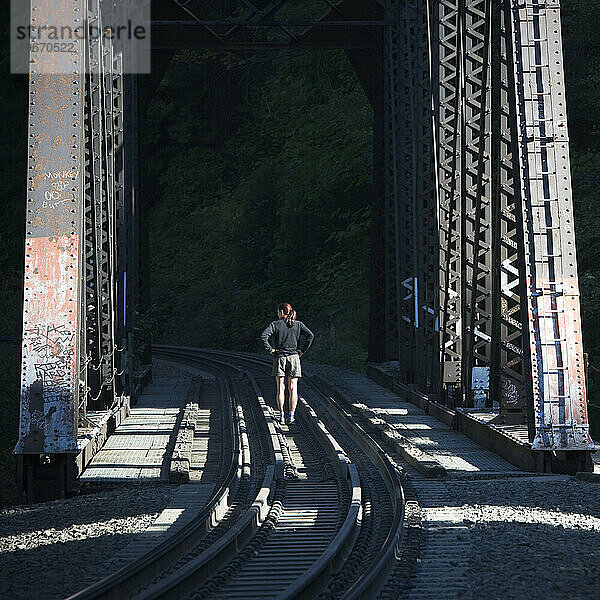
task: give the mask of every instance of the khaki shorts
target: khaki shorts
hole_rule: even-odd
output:
[[[294,354],[289,356],[281,356],[274,359],[273,362],[272,375],[277,376],[285,376],[287,375],[294,378],[301,377],[301,369],[300,358],[298,354]]]

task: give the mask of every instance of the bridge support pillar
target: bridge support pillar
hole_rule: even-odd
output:
[[[22,454],[17,456],[16,477],[18,488],[29,503],[38,502],[67,497],[72,492],[74,481],[74,456],[69,454],[55,454],[49,455],[41,454]]]
[[[422,392],[436,395],[449,407],[500,412],[491,425],[526,425],[533,450],[561,453],[543,455],[542,463],[561,461],[583,465],[594,446],[589,434],[569,158],[569,149],[560,23],[560,2],[545,3],[535,0],[457,0],[386,0],[383,57],[384,171],[380,221],[382,230],[385,331],[385,360],[399,358],[397,379],[406,385],[417,384]]]
[[[74,53],[31,52],[29,111],[27,208],[20,419],[19,439],[14,452],[21,455],[63,454],[77,453],[77,428],[80,391],[80,331],[85,318],[81,310],[81,286],[83,239],[83,170],[84,42],[74,39]],[[84,8],[83,0],[71,1],[66,11],[62,0],[32,0],[32,10],[37,26],[51,29],[57,14],[62,14],[66,25],[77,29]]]

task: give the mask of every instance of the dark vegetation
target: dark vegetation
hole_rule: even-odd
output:
[[[275,306],[288,300],[318,336],[310,359],[358,367],[365,362],[368,315],[369,232],[372,141],[372,111],[350,65],[342,52],[313,52],[285,55],[279,52],[252,56],[184,53],[176,58],[149,108],[146,129],[148,156],[146,163],[149,187],[145,195],[151,202],[152,283],[156,340],[204,346],[258,350],[257,335],[275,316]]]
[[[238,55],[185,52],[177,56],[149,108],[144,133],[144,198],[150,205],[153,305],[142,317],[143,326],[152,330],[156,341],[257,351],[256,335],[274,317],[274,304],[286,300],[298,307],[299,315],[319,335],[310,359],[360,368],[366,359],[369,248],[368,243],[371,166],[371,108],[342,52]],[[600,17],[595,0],[563,0],[563,24],[573,179],[586,352],[600,356],[600,190]],[[21,324],[27,134],[27,78],[9,74],[8,32],[9,2],[0,5],[2,48],[0,70],[2,215],[0,219],[0,336],[20,336]],[[17,438],[20,346],[0,342],[0,482],[12,476],[13,462],[10,454]],[[14,491],[0,483],[0,505],[15,500]]]
[[[0,6],[0,93],[0,174],[2,203],[0,218],[0,336],[20,337],[21,333],[24,246],[25,242],[25,212],[27,157],[27,76],[10,75],[9,33],[8,29],[10,2],[3,2]],[[15,463],[11,454],[18,436],[20,352],[20,343],[0,342],[0,506],[18,500],[13,484]]]

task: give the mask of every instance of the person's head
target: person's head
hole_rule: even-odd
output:
[[[296,312],[289,303],[281,303],[278,307],[278,316],[280,319],[284,319],[288,327],[293,327],[296,317]]]

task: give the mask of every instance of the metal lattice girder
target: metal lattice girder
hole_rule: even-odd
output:
[[[114,85],[113,81],[114,53],[113,41],[108,37],[102,47],[102,54],[101,75],[103,88],[102,103],[103,129],[104,133],[103,140],[104,178],[102,254],[103,262],[102,316],[103,376],[104,389],[110,403],[114,397],[115,360],[115,313],[114,315],[116,257],[115,252],[115,229],[116,225],[115,216],[115,172],[114,107]],[[104,22],[109,23],[113,22],[111,18],[105,18]]]
[[[408,31],[410,46],[413,50],[413,82],[411,98],[415,122],[413,137],[413,161],[412,182],[417,210],[414,218],[415,244],[417,248],[417,276],[415,282],[415,299],[417,351],[416,362],[417,381],[426,392],[438,391],[434,384],[439,378],[439,325],[438,321],[439,307],[439,239],[437,198],[434,192],[434,177],[432,97],[430,62],[430,15],[427,3],[419,0],[410,5],[413,27]]]
[[[440,269],[440,345],[441,383],[458,384],[461,380],[463,311],[461,242],[462,230],[461,205],[462,170],[460,148],[458,141],[460,126],[460,73],[461,37],[459,27],[459,11],[458,0],[443,0],[435,4],[432,19],[432,47],[437,53],[431,57],[436,72],[432,75],[437,84],[434,95],[436,142],[436,182],[438,191],[439,215]]]
[[[396,168],[394,172],[397,213],[397,237],[399,262],[398,277],[401,283],[399,308],[403,335],[400,341],[399,353],[403,358],[400,368],[404,370],[406,383],[418,383],[426,389],[432,384],[438,354],[431,345],[437,345],[436,306],[437,289],[438,247],[436,210],[432,201],[431,92],[429,66],[429,37],[427,5],[419,1],[400,3],[399,62],[396,66],[397,74],[388,76],[394,82],[396,115],[397,121],[395,151]]]
[[[512,412],[522,413],[520,420],[524,421],[527,402],[525,380],[528,363],[528,350],[523,334],[523,320],[526,313],[525,290],[523,273],[522,238],[522,227],[520,197],[515,193],[515,174],[517,155],[515,142],[517,138],[516,106],[513,100],[515,92],[510,10],[508,0],[497,4],[494,15],[496,58],[493,82],[494,94],[494,163],[496,167],[494,196],[493,241],[494,298],[493,333],[494,341],[491,380],[491,393],[494,401],[498,403],[501,413]]]
[[[124,259],[124,269],[122,273],[124,324],[124,332],[126,336],[126,354],[124,358],[127,372],[126,383],[128,393],[133,395],[133,375],[136,365],[134,351],[136,340],[134,332],[140,289],[138,261],[139,261],[139,208],[140,196],[139,192],[138,141],[138,127],[139,123],[138,106],[138,78],[134,75],[126,75],[123,80],[123,133],[123,159],[124,171],[123,175],[124,189],[123,198],[124,202],[122,234],[119,238],[119,250]]]
[[[382,309],[385,305],[385,282],[386,278],[385,259],[385,231],[384,156],[384,107],[383,80],[384,73],[383,54],[383,34],[376,52],[377,69],[375,73],[373,88],[373,182],[372,205],[371,240],[371,256],[369,326],[369,361],[384,362],[386,358],[387,315]]]
[[[419,383],[424,391],[437,399],[440,391],[441,364],[440,327],[440,259],[439,200],[439,188],[437,184],[437,157],[435,147],[437,139],[434,106],[437,77],[433,71],[439,58],[437,50],[436,38],[432,34],[432,25],[437,16],[437,12],[432,5],[437,4],[437,0],[429,0],[425,3],[418,2],[419,20],[416,49],[417,55],[417,89],[416,93],[418,100],[416,114],[419,121],[420,167],[416,174],[418,179],[421,216],[422,242],[421,250],[422,268],[421,298],[419,304],[421,316],[425,372],[420,374]]]
[[[86,168],[85,179],[86,201],[85,236],[86,292],[86,362],[88,366],[88,386],[93,396],[99,395],[101,388],[101,376],[100,367],[102,352],[102,346],[100,335],[102,314],[100,309],[101,285],[101,272],[97,258],[98,236],[97,229],[102,227],[101,211],[102,177],[102,156],[100,88],[99,76],[100,40],[91,40],[86,49],[86,81],[85,162]],[[86,17],[91,26],[100,27],[100,13],[98,0],[87,0]]]
[[[399,214],[398,164],[399,154],[398,148],[400,123],[399,116],[401,111],[400,76],[400,62],[402,58],[402,31],[400,25],[399,3],[389,0],[386,4],[386,20],[394,24],[386,27],[384,33],[384,145],[385,251],[385,298],[386,330],[386,359],[397,359],[399,344],[406,341],[406,324],[402,318],[402,298],[408,293],[403,287],[400,273]],[[411,258],[404,257],[404,262],[411,262]],[[410,246],[402,252],[410,252]]]
[[[28,178],[21,398],[19,439],[15,453],[77,453],[77,424],[80,324],[84,317],[80,312],[80,253],[83,204],[82,172],[83,100],[83,42],[74,39],[74,52],[39,52],[32,43],[29,93]],[[41,27],[55,25],[58,19],[66,26],[76,29],[83,13],[83,0],[31,0],[32,25]]]
[[[419,318],[418,304],[419,298],[419,278],[420,273],[419,246],[417,238],[417,220],[419,212],[419,200],[415,174],[417,169],[422,172],[418,163],[418,123],[416,118],[415,77],[415,33],[418,15],[413,2],[396,3],[399,22],[397,64],[387,66],[395,71],[387,76],[391,82],[390,90],[393,95],[390,106],[395,112],[392,117],[395,121],[394,138],[392,146],[394,169],[387,174],[393,177],[394,203],[394,220],[397,250],[396,273],[399,340],[400,370],[404,372],[404,380],[408,383],[415,382],[418,361],[421,357],[418,338]]]
[[[579,298],[570,174],[565,91],[563,68],[559,1],[511,0],[511,8],[517,108],[520,177],[527,291],[527,308],[535,421],[534,450],[593,450],[588,426]]]
[[[400,2],[391,0],[386,4],[385,53],[384,73],[385,157],[385,221],[386,244],[385,261],[386,283],[386,311],[389,344],[394,348],[392,357],[402,357],[400,368],[406,383],[419,383],[427,389],[438,376],[437,327],[438,245],[436,203],[432,199],[431,92],[429,66],[429,37],[427,4],[420,2]]]
[[[474,366],[489,366],[491,361],[492,331],[492,242],[491,221],[492,151],[491,128],[491,34],[492,0],[441,0],[432,5],[430,13],[432,37],[430,57],[435,88],[434,103],[436,154],[436,179],[438,191],[440,266],[439,295],[442,384],[460,385],[464,396],[469,400],[471,395],[471,371]]]
[[[115,373],[114,358],[115,341],[114,334],[115,260],[115,208],[113,96],[113,46],[109,37],[92,36],[87,46],[86,115],[86,175],[87,209],[86,214],[87,316],[86,327],[87,335],[86,346],[88,366],[88,383],[92,402],[100,407],[111,403],[114,395],[113,385]],[[87,20],[90,26],[102,31],[106,22],[112,22],[104,13],[112,8],[100,0],[87,0]]]
[[[130,214],[133,210],[130,203],[131,189],[128,174],[128,165],[135,163],[134,157],[125,154],[126,139],[137,136],[137,130],[130,132],[126,130],[126,119],[133,110],[131,105],[126,109],[126,77],[124,73],[125,63],[123,46],[116,40],[108,39],[103,54],[103,124],[105,133],[105,164],[107,199],[107,225],[106,249],[109,257],[110,299],[104,335],[111,331],[111,348],[109,354],[103,357],[110,375],[104,387],[118,395],[123,394],[124,384],[125,355],[123,353],[127,345],[128,324],[126,316],[127,292],[126,278],[128,254],[127,243]],[[101,5],[103,21],[107,23],[125,23],[127,19],[127,3],[108,3],[104,0]],[[129,56],[129,65],[135,65],[135,57]],[[130,53],[136,48],[129,48]]]
[[[116,369],[117,385],[116,394],[121,395],[124,383],[122,377],[124,368],[123,351],[126,346],[125,301],[124,274],[126,270],[125,223],[125,188],[124,143],[124,87],[123,58],[122,51],[113,52],[112,84],[113,88],[112,105],[114,160],[114,227],[113,250],[115,258],[113,268],[114,276],[113,280],[114,298],[113,306],[114,312],[114,341],[118,347],[115,351],[114,368]]]
[[[385,67],[386,89],[386,121],[388,125],[386,139],[386,198],[389,228],[388,239],[393,246],[388,252],[394,257],[389,261],[394,270],[389,275],[395,286],[397,340],[398,346],[397,355],[402,358],[400,365],[405,381],[410,382],[414,380],[415,359],[417,354],[415,329],[418,325],[416,281],[418,270],[418,252],[416,242],[416,214],[418,209],[413,176],[416,160],[415,152],[416,124],[414,112],[414,48],[412,41],[416,14],[411,3],[390,2],[387,7],[388,18],[396,25],[386,28],[386,63]]]
[[[468,396],[468,403],[472,405],[471,374],[473,366],[489,366],[491,358],[492,326],[492,265],[491,190],[492,169],[491,152],[491,42],[492,0],[465,0],[461,66],[462,75],[461,112],[463,119],[461,126],[462,177],[463,221],[463,285],[464,295],[463,310],[464,336],[463,359],[463,386]]]

